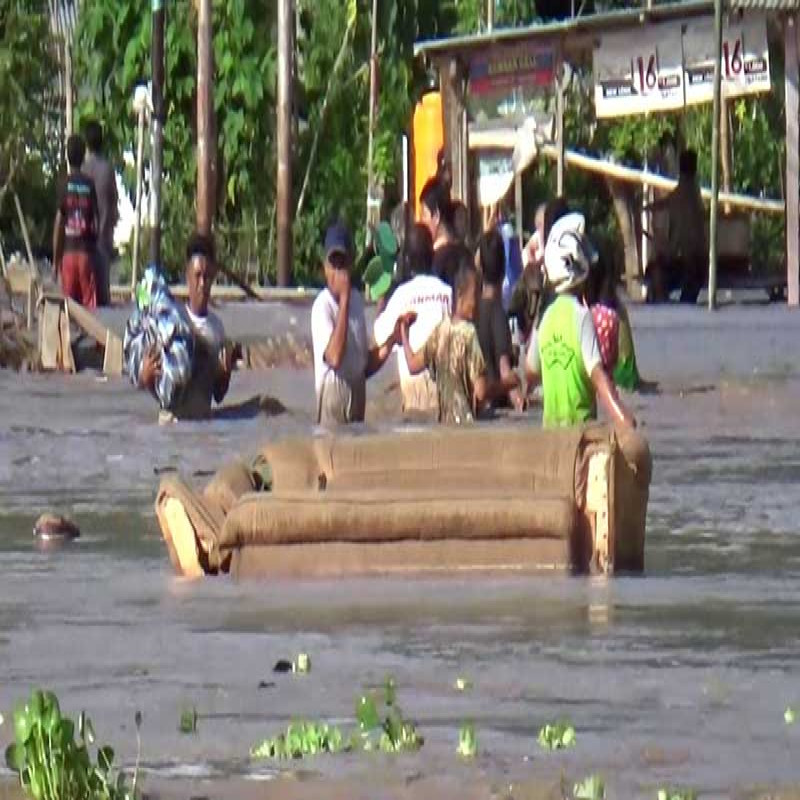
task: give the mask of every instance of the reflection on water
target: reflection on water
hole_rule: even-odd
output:
[[[1,447],[15,456],[0,469],[0,489],[11,511],[0,517],[0,709],[6,714],[33,684],[53,687],[70,713],[85,708],[128,763],[135,757],[134,712],[143,712],[143,758],[149,774],[163,777],[274,776],[272,765],[252,765],[246,757],[250,746],[300,716],[351,725],[357,692],[393,674],[405,714],[417,720],[427,740],[423,752],[402,763],[423,776],[453,771],[458,728],[466,719],[475,723],[482,755],[475,769],[489,781],[517,781],[602,770],[616,796],[651,796],[659,784],[692,785],[708,796],[726,796],[730,787],[799,780],[800,728],[783,724],[785,706],[800,707],[800,542],[796,511],[800,504],[800,456],[788,422],[751,406],[746,424],[704,398],[689,417],[683,400],[662,395],[641,402],[656,459],[648,528],[647,575],[609,581],[566,577],[289,583],[186,582],[173,576],[149,506],[160,471],[166,464],[201,473],[230,449],[251,447],[256,425],[243,431],[220,423],[205,430],[155,431],[135,424],[117,429],[112,420],[87,461],[86,450],[55,461],[51,448],[83,436],[69,425],[57,436],[31,428],[4,431]],[[32,548],[31,524],[44,503],[56,506],[67,498],[84,535],[60,551],[41,553]],[[578,747],[563,754],[544,754],[535,743],[540,725],[567,716],[578,731]],[[272,664],[301,652],[310,653],[314,668],[309,676],[273,675]],[[356,756],[316,761],[311,767],[332,778],[356,769]],[[195,705],[199,715],[197,736],[181,736],[177,730],[181,710]],[[456,676],[472,679],[471,692],[453,691]],[[7,744],[9,725],[0,729],[0,744]]]

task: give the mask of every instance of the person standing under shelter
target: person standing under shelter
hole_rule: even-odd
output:
[[[425,226],[418,224],[409,229],[402,256],[404,277],[410,278],[396,288],[383,311],[376,319],[373,330],[376,343],[388,341],[394,334],[398,322],[404,315],[413,312],[416,318],[409,331],[411,346],[416,351],[422,348],[430,335],[443,319],[451,314],[452,292],[450,286],[431,274],[433,257],[433,245],[430,233]],[[427,370],[418,375],[411,375],[403,351],[398,353],[398,367],[404,412],[430,413],[439,407],[435,383]]]
[[[455,275],[465,254],[470,255],[468,248],[456,238],[453,228],[453,216],[455,208],[446,189],[435,176],[425,184],[420,195],[421,223],[427,227],[432,237],[434,251],[433,266],[433,274],[438,277],[453,288]]]
[[[94,183],[98,206],[98,225],[95,264],[97,296],[97,306],[111,305],[110,282],[110,270],[114,252],[114,231],[118,218],[118,197],[114,170],[103,154],[103,133],[100,124],[93,120],[86,123],[85,134],[88,151],[82,170]]]
[[[635,419],[622,403],[613,382],[605,370],[592,316],[586,297],[586,282],[593,264],[597,261],[597,254],[585,233],[585,219],[582,214],[569,213],[552,225],[545,250],[545,270],[556,297],[546,311],[528,352],[527,369],[532,380],[541,379],[544,402],[543,421],[545,428],[578,425],[597,418],[597,396],[613,421],[635,428]]]
[[[343,223],[336,223],[327,230],[324,246],[325,254],[324,268],[326,287],[317,297],[312,307],[311,320],[317,412],[317,422],[327,427],[364,421],[366,406],[366,380],[384,364],[398,338],[397,330],[381,346],[371,347],[368,341],[363,299],[360,293],[351,286],[351,271],[354,260],[352,240],[349,230]]]
[[[64,295],[88,308],[95,308],[97,303],[95,269],[94,265],[98,222],[97,199],[93,182],[81,169],[85,155],[85,144],[80,136],[74,135],[69,137],[67,144],[67,156],[69,171],[65,184],[60,194],[54,225],[53,240],[53,257],[55,280],[59,281]]]

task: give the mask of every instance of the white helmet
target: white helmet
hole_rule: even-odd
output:
[[[548,280],[558,294],[566,292],[582,284],[588,276],[591,266],[598,261],[597,251],[585,234],[586,221],[582,214],[573,212],[562,217],[554,223],[548,235],[544,258],[545,273]]]

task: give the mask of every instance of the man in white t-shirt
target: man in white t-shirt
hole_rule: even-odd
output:
[[[216,274],[215,247],[211,237],[195,233],[187,244],[185,277],[188,291],[188,300],[185,307],[187,317],[193,329],[194,341],[191,379],[184,389],[173,414],[178,419],[207,419],[211,413],[212,402],[221,403],[229,389],[233,358],[233,348],[226,345],[224,328],[220,318],[209,309],[210,293]],[[143,357],[139,380],[140,386],[152,390],[161,369],[161,357],[154,349]]]
[[[396,288],[384,310],[377,318],[374,324],[375,342],[387,342],[393,334],[400,319],[413,311],[417,320],[411,325],[409,334],[411,347],[414,352],[420,351],[432,333],[442,320],[450,315],[452,303],[452,290],[450,286],[431,274],[433,258],[433,243],[428,227],[418,224],[411,228],[406,237],[403,259],[411,278]],[[419,375],[411,375],[402,349],[398,349],[397,358],[404,412],[432,413],[438,411],[438,401],[436,385],[427,369]]]
[[[328,228],[325,240],[325,260],[324,267],[326,286],[313,303],[311,318],[317,412],[317,422],[327,427],[364,421],[366,401],[366,379],[379,370],[386,360],[399,336],[399,324],[387,342],[378,347],[370,347],[364,313],[364,302],[360,293],[351,287],[350,271],[354,261],[352,241],[349,231],[341,222]]]

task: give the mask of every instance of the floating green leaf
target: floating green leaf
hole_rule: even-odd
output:
[[[472,689],[473,687],[472,681],[466,678],[458,677],[455,682],[454,687],[457,691],[466,691]]]
[[[574,728],[570,723],[562,721],[546,725],[539,731],[538,740],[539,745],[545,749],[554,750],[570,748],[576,744],[576,736]]]
[[[305,653],[299,653],[295,662],[295,671],[298,673],[305,674],[311,671],[311,663],[309,655]]]
[[[377,709],[375,698],[371,695],[362,695],[357,702],[356,711],[356,718],[363,732],[364,731],[370,731],[380,726],[380,720]]]
[[[573,792],[575,800],[602,800],[606,797],[604,780],[599,775],[593,775],[574,785]]]
[[[468,724],[462,726],[459,732],[459,742],[457,752],[459,756],[466,758],[474,758],[477,752],[477,741],[473,724]]]
[[[693,789],[683,789],[672,787],[663,787],[658,790],[657,796],[658,800],[696,800],[697,796]]]
[[[795,722],[795,711],[791,707],[787,707],[784,713],[784,720],[787,725],[793,725]]]
[[[198,718],[196,708],[192,706],[192,708],[183,709],[181,712],[179,726],[179,731],[183,734],[193,734],[197,733],[197,720]]]

